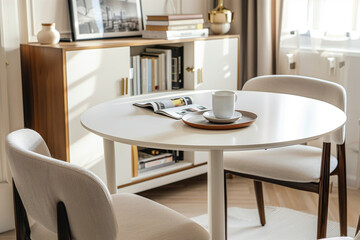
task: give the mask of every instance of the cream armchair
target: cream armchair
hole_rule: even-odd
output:
[[[6,141],[6,148],[13,177],[13,183],[17,239],[62,239],[97,240],[101,239],[108,240],[122,239],[127,240],[162,240],[209,239],[209,234],[205,229],[191,220],[176,212],[155,202],[133,194],[120,194],[110,195],[107,189],[100,179],[90,172],[72,164],[52,158],[48,149],[42,137],[34,131],[29,129],[22,129],[8,134]],[[31,216],[36,222],[30,230],[27,214]]]

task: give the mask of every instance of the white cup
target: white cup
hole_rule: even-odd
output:
[[[215,117],[218,118],[223,119],[227,119],[231,118],[234,114],[235,110],[235,103],[237,99],[236,93],[232,91],[222,90],[220,91],[216,91],[212,93],[212,109]]]

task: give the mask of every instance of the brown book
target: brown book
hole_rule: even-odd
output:
[[[203,24],[190,24],[188,25],[184,25],[166,26],[148,25],[146,25],[146,30],[151,31],[169,31],[186,30],[203,29]]]
[[[198,19],[203,18],[203,15],[201,14],[173,14],[169,15],[151,15],[147,16],[147,20],[150,21],[162,21],[177,20],[194,19]]]

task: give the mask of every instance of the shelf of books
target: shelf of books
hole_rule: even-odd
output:
[[[206,164],[207,158],[207,152],[203,152],[202,156],[196,160],[194,158],[194,152],[189,152],[170,150],[158,149],[141,147],[137,146],[131,146],[132,171],[132,175],[131,182],[120,187],[124,187],[134,184],[164,176],[185,170],[195,168],[202,165]]]
[[[132,173],[133,181],[139,180],[157,175],[161,175],[167,172],[172,171],[186,167],[191,166],[193,163],[184,161],[184,152],[182,151],[169,150],[149,148],[142,147],[132,146],[132,167],[133,171]]]
[[[149,47],[145,47],[132,48],[132,55],[130,60],[131,70],[130,82],[127,87],[129,95],[138,95],[161,91],[167,91],[180,89],[184,88],[184,77],[183,73],[184,65],[184,46],[180,45],[156,45]]]
[[[128,94],[133,96],[165,91],[179,90],[184,89],[184,45],[180,43],[178,44],[168,44],[133,47],[131,49],[130,66],[131,70]],[[132,177],[131,182],[134,183],[161,176],[185,169],[190,168],[194,166],[193,161],[188,159],[184,159],[184,152],[180,151],[146,148],[138,146],[132,146]],[[176,118],[175,113],[171,113],[167,116],[178,119],[179,117]],[[157,103],[153,103],[151,107],[156,110]],[[179,106],[178,103],[171,102],[169,105]],[[141,107],[148,107],[150,103],[143,105],[137,105]],[[185,101],[187,105],[192,104]],[[161,108],[160,110],[167,110]]]

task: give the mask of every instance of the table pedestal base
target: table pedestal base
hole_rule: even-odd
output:
[[[106,171],[107,185],[108,189],[111,194],[115,194],[117,190],[116,189],[117,185],[116,187],[115,164],[115,151],[114,142],[110,140],[108,140],[104,138],[103,140],[104,148],[104,154]]]
[[[223,150],[211,150],[211,157],[208,163],[208,207],[209,225],[209,229],[210,235],[212,240],[225,240],[225,221],[224,198],[224,180],[223,157]]]

